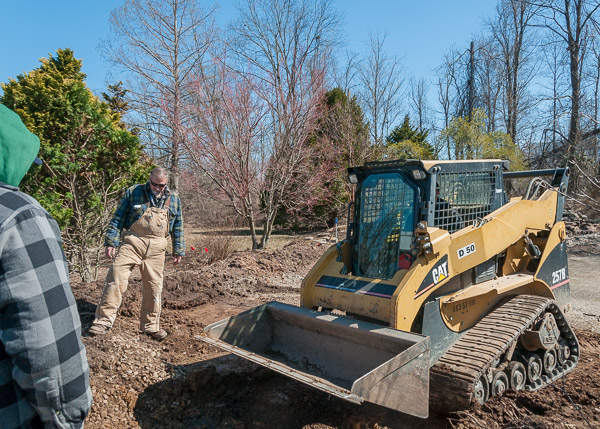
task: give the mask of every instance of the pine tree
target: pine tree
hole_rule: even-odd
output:
[[[409,115],[405,115],[404,119],[402,124],[394,128],[386,140],[385,157],[390,159],[395,158],[403,158],[408,159],[412,158],[423,159],[431,159],[435,157],[435,152],[433,147],[426,141],[428,134],[428,130],[417,130],[411,126]]]
[[[85,83],[85,74],[81,71],[82,61],[75,58],[72,49],[57,50],[57,54],[41,60],[41,66],[2,85],[4,93],[0,102],[17,113],[31,132],[40,138],[40,157],[44,164],[31,168],[21,183],[22,188],[37,199],[57,221],[61,227],[66,254],[72,269],[81,274],[85,282],[95,280],[97,263],[102,245],[102,234],[109,220],[114,205],[121,195],[123,188],[146,178],[150,164],[145,158],[138,138],[130,133],[108,105],[102,102],[90,92]],[[96,251],[96,265],[90,259],[92,250]]]

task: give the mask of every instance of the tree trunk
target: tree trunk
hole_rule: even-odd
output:
[[[170,164],[169,166],[170,186],[173,190],[177,190],[179,187],[179,178],[180,148],[180,141],[182,133],[181,126],[181,113],[180,102],[181,102],[180,91],[181,83],[179,79],[178,71],[176,69],[175,73],[173,111],[173,117],[171,142],[170,153]],[[175,58],[177,58],[177,54],[175,52]]]
[[[574,160],[579,145],[580,129],[580,86],[581,84],[579,70],[579,47],[575,40],[570,35],[569,42],[570,66],[570,71],[572,107],[571,112],[568,139],[568,148],[567,153],[568,161]]]
[[[252,250],[257,250],[259,247],[259,243],[256,231],[255,223],[253,219],[252,218],[248,218],[248,223],[251,235],[252,245]]]
[[[275,211],[269,213],[265,222],[263,233],[262,237],[261,238],[260,249],[264,249],[267,247],[270,237],[272,230],[273,225],[275,218],[276,210],[273,210]]]
[[[179,169],[180,157],[179,141],[175,135],[171,149],[171,160],[169,168],[169,176],[170,182],[169,187],[174,190],[178,190],[179,186],[180,173]]]
[[[594,99],[594,127],[598,129],[599,109],[598,102],[598,98],[600,95],[599,91],[600,79],[600,55],[597,55],[597,60],[595,80]],[[594,162],[598,164],[598,137],[597,134],[594,138],[593,148],[592,151]]]

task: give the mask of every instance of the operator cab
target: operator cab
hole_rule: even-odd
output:
[[[502,170],[509,165],[500,160],[466,161],[439,161],[398,160],[382,162],[368,163],[364,166],[348,168],[349,180],[356,185],[355,202],[349,206],[348,227],[348,240],[352,246],[352,275],[380,279],[391,279],[399,270],[409,269],[416,256],[411,247],[417,223],[422,221],[452,233],[472,224],[503,205],[507,202],[502,179]]]

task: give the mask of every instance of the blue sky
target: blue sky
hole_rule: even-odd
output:
[[[402,58],[405,71],[418,77],[431,78],[431,70],[439,65],[444,54],[454,46],[466,49],[471,38],[483,28],[483,17],[493,14],[496,0],[426,0],[422,1],[406,0],[334,0],[334,7],[345,14],[345,23],[342,29],[351,51],[359,52],[364,50],[369,31],[387,32],[386,51]],[[23,72],[29,71],[39,66],[39,59],[55,53],[59,48],[72,48],[76,57],[83,60],[83,70],[87,75],[87,84],[94,93],[98,94],[106,89],[108,66],[101,57],[97,48],[100,41],[107,36],[109,30],[108,19],[111,10],[121,5],[124,0],[0,0],[2,8],[2,24],[0,28],[1,52],[0,69],[0,82],[5,82]],[[224,0],[220,3],[219,22],[224,24],[235,15],[234,0]]]

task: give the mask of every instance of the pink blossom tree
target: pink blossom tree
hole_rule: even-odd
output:
[[[246,221],[250,229],[254,249],[259,247],[256,226],[258,211],[258,198],[262,186],[261,179],[264,175],[266,146],[265,141],[265,106],[256,95],[253,84],[236,72],[231,70],[220,60],[215,60],[212,68],[200,70],[194,77],[190,86],[191,97],[190,114],[193,120],[186,139],[187,152],[195,170],[207,175],[215,186],[214,197],[231,205],[237,214]]]
[[[317,162],[317,151],[310,138],[321,112],[326,73],[330,58],[332,34],[336,22],[328,1],[319,0],[248,0],[242,8],[240,21],[232,29],[232,37],[221,54],[213,61],[212,66],[197,69],[191,89],[191,123],[186,140],[192,162],[216,184],[220,198],[226,199],[249,224],[253,240],[253,248],[263,248],[267,246],[276,216],[281,209],[292,212],[316,203],[327,190],[323,185],[334,172],[328,162]],[[256,227],[259,216],[265,225],[259,242]]]
[[[325,190],[323,185],[334,170],[326,163],[316,163],[315,147],[308,140],[321,114],[322,102],[325,91],[326,72],[329,68],[338,22],[329,0],[248,0],[240,11],[240,19],[232,28],[231,50],[237,61],[234,67],[251,81],[259,82],[255,87],[257,95],[267,108],[265,137],[268,142],[268,156],[261,187],[261,207],[266,222],[259,247],[266,247],[278,211],[282,208],[290,212],[314,204]]]

